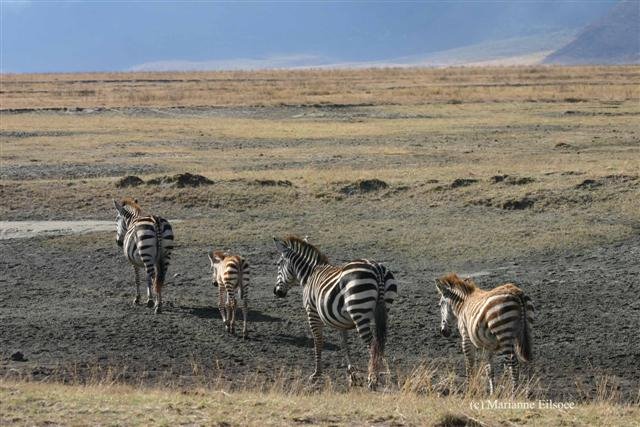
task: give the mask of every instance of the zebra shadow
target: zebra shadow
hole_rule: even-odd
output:
[[[217,319],[222,320],[220,312],[217,307],[207,306],[202,307],[180,307],[184,310],[196,317],[204,319]],[[247,320],[249,322],[281,322],[282,319],[250,309],[248,313]],[[236,320],[242,320],[242,314],[240,309],[236,314]]]
[[[271,337],[274,342],[285,345],[292,345],[297,347],[313,349],[313,339],[306,336],[296,336],[280,334],[276,334]],[[323,345],[323,350],[328,350],[335,351],[340,350],[338,346],[329,342],[325,339]]]

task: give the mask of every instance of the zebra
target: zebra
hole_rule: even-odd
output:
[[[170,260],[174,236],[171,226],[168,221],[161,217],[153,215],[144,215],[137,201],[131,198],[125,198],[120,202],[113,200],[117,212],[116,225],[116,243],[123,248],[125,255],[134,269],[136,289],[136,294],[133,305],[138,305],[140,301],[140,269],[144,268],[146,273],[147,295],[146,307],[155,307],[154,313],[159,314],[162,309],[162,289]],[[155,305],[152,299],[152,286],[156,296]]]
[[[219,296],[218,300],[220,312],[227,332],[235,335],[236,291],[239,291],[239,297],[242,301],[243,322],[242,339],[247,337],[248,292],[249,282],[249,265],[243,257],[236,255],[231,255],[222,251],[213,251],[207,254],[211,264],[213,285],[219,289]]]
[[[465,366],[467,381],[473,370],[473,360],[472,347],[484,350],[489,355],[485,369],[489,379],[489,390],[492,395],[494,391],[494,375],[491,360],[494,353],[498,353],[509,373],[513,393],[519,378],[519,361],[528,362],[533,359],[531,329],[533,322],[534,308],[530,298],[519,288],[513,284],[508,283],[487,291],[479,288],[471,279],[462,279],[454,273],[436,279],[435,284],[441,296],[439,304],[441,311],[441,333],[445,338],[451,335],[451,324],[455,318],[462,340],[462,348],[465,359]]]
[[[397,285],[393,275],[385,266],[379,263],[363,259],[352,261],[339,267],[330,264],[329,259],[314,246],[306,241],[295,236],[288,236],[283,240],[273,237],[276,247],[280,253],[277,278],[274,293],[277,297],[284,298],[289,288],[297,283],[303,286],[303,303],[314,340],[315,360],[315,370],[309,380],[318,379],[322,372],[321,357],[323,342],[323,327],[327,326],[340,331],[342,343],[348,363],[347,372],[352,383],[357,380],[356,371],[352,364],[348,348],[347,331],[355,328],[363,342],[369,347],[370,353],[368,372],[368,387],[374,390],[378,383],[378,375],[383,359],[388,325],[388,311],[397,294]]]

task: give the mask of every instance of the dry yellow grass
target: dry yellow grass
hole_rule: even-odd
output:
[[[199,425],[255,426],[274,425],[445,425],[557,425],[634,425],[640,418],[640,406],[603,401],[585,403],[567,402],[552,402],[534,399],[508,400],[490,398],[472,399],[397,392],[378,394],[357,390],[339,393],[328,391],[305,393],[242,391],[228,392],[221,389],[194,389],[187,391],[157,388],[136,388],[120,385],[91,385],[87,386],[0,381],[0,399],[2,406],[0,421],[1,425],[176,425],[180,424]]]
[[[310,424],[317,425],[464,425],[482,426],[509,423],[519,425],[598,425],[606,421],[615,425],[630,425],[640,419],[640,407],[637,402],[621,401],[615,377],[597,376],[595,394],[579,393],[577,398],[553,401],[547,398],[536,377],[525,379],[512,395],[507,377],[499,378],[495,395],[488,395],[486,377],[479,370],[466,384],[457,380],[455,371],[451,366],[434,363],[423,363],[406,373],[397,373],[386,379],[384,389],[375,393],[358,387],[346,389],[333,383],[329,376],[317,384],[310,384],[300,372],[283,369],[269,380],[255,373],[233,382],[204,371],[195,362],[191,362],[193,384],[186,388],[169,383],[153,387],[143,385],[138,387],[122,382],[126,369],[97,369],[87,378],[74,376],[73,369],[63,374],[66,384],[56,383],[56,373],[42,383],[28,378],[0,379],[0,400],[4,404],[0,419],[1,425],[48,424],[81,425],[212,425],[239,425],[246,426]]]
[[[213,227],[226,229],[216,222],[247,208],[243,234],[256,237],[261,229],[292,231],[296,224],[323,240],[325,223],[336,223],[346,234],[370,227],[384,229],[398,254],[424,251],[424,256],[453,258],[488,253],[508,254],[581,246],[624,238],[635,231],[640,197],[637,181],[619,182],[609,176],[637,177],[640,172],[640,142],[636,118],[640,115],[640,67],[509,67],[478,68],[230,73],[51,75],[4,76],[3,108],[62,106],[94,107],[102,104],[93,96],[65,95],[62,86],[105,94],[106,105],[127,107],[99,112],[32,111],[18,114],[3,112],[0,117],[1,157],[4,177],[2,218],[21,218],[20,212],[29,212],[37,218],[56,218],[60,200],[76,207],[76,214],[104,217],[104,198],[130,193],[176,218],[215,216]],[[213,188],[168,191],[161,201],[155,187],[115,190],[114,179],[131,172],[144,178],[182,172],[200,173],[218,182]],[[388,197],[346,199],[338,190],[346,184],[365,178],[380,178],[392,186]],[[197,94],[184,90],[185,100],[173,100],[160,93],[155,101],[116,100],[128,84],[135,95],[165,88],[180,91],[189,85],[203,89]],[[373,105],[354,107],[245,107],[249,105],[305,104],[320,102],[358,104],[373,93]],[[250,184],[257,179],[290,180],[292,189],[268,189]],[[500,207],[527,198],[536,200],[533,210],[505,211]],[[531,179],[518,185],[493,184],[491,178],[499,174]],[[576,188],[586,179],[609,181],[594,192]],[[67,175],[81,167],[95,172],[95,178],[74,179]],[[228,108],[162,108],[170,105],[232,105]],[[450,188],[455,179],[475,179],[478,183],[455,189]],[[19,87],[43,90],[35,99],[17,91]],[[310,87],[325,87],[330,95],[309,95]],[[229,89],[221,99],[206,88]],[[367,219],[375,205],[385,217]],[[298,223],[297,212],[308,212],[304,225]],[[278,87],[273,95],[259,92],[266,87]],[[31,180],[21,178],[34,171]]]
[[[143,73],[111,73],[32,75],[1,75],[2,109],[81,107],[184,106],[257,106],[327,104],[415,105],[439,102],[481,102],[591,100],[608,101],[638,100],[640,95],[638,66],[599,67],[532,67],[491,67],[431,69],[420,68],[394,69],[276,71],[241,72]]]

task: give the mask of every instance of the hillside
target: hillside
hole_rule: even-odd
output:
[[[530,65],[538,63],[547,55],[575,38],[577,31],[569,29],[518,37],[484,42],[424,55],[415,55],[411,57],[399,58],[393,62],[397,64],[404,64],[414,66],[435,66],[482,65]]]
[[[614,6],[608,14],[601,19],[588,26],[571,42],[545,58],[542,63],[571,65],[582,64],[619,64],[640,63],[640,4],[636,1],[623,1]]]

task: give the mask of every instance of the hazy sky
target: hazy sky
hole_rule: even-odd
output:
[[[491,1],[355,2],[157,2],[99,1],[69,2],[0,0],[1,68],[3,72],[39,72],[127,70],[141,63],[170,60],[205,61],[304,55],[316,56],[332,62],[379,60],[432,52],[499,38],[510,37],[555,29],[580,27],[603,15],[616,1]]]

